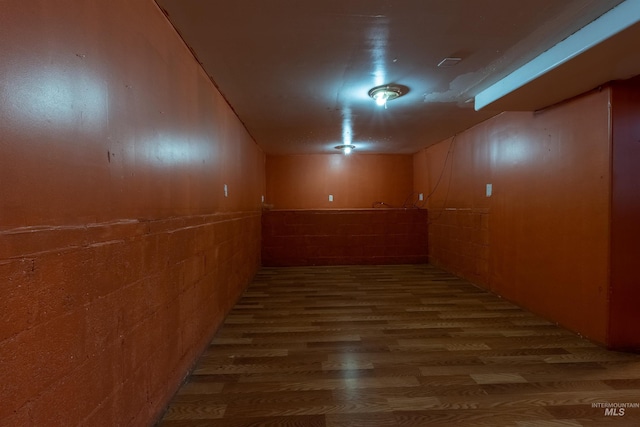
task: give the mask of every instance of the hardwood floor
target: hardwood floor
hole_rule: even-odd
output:
[[[428,265],[372,266],[269,268],[261,270],[198,363],[192,375],[175,396],[159,426],[165,427],[210,426],[346,427],[425,426],[640,426],[640,355],[608,351],[445,272]]]

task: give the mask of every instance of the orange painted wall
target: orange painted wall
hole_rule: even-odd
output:
[[[266,203],[272,205],[274,209],[322,209],[371,208],[375,202],[383,202],[390,207],[402,207],[407,200],[411,203],[413,176],[413,163],[411,155],[394,155],[354,153],[348,156],[342,154],[267,156],[266,163]],[[335,198],[333,202],[327,201],[330,194]]]
[[[260,219],[266,159],[155,4],[145,0],[36,0],[3,3],[0,19],[0,74],[2,78],[2,107],[0,111],[0,278],[0,425],[149,425],[156,419],[260,264]],[[228,197],[224,197],[223,185],[228,184]]]
[[[609,90],[605,89],[540,112],[518,112],[504,113],[450,139],[423,150],[414,156],[414,191],[430,194],[426,204],[429,210],[429,261],[471,280],[533,311],[601,343],[607,343],[609,265],[608,261],[610,180]],[[486,186],[489,182],[493,187],[492,197],[486,197]]]

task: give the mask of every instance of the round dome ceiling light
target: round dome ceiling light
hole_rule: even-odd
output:
[[[352,150],[356,148],[355,145],[347,144],[342,144],[344,145],[339,145],[335,147],[335,149],[343,151],[343,152],[345,155],[349,155],[352,151]]]
[[[391,100],[395,99],[407,93],[408,91],[408,87],[394,84],[390,84],[388,85],[383,85],[375,87],[368,91],[368,95],[373,99],[374,99],[377,105],[386,107],[386,103]]]

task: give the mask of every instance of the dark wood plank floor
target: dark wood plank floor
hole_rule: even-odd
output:
[[[443,271],[427,265],[408,266],[375,266],[264,268],[230,314],[188,380],[174,398],[159,425],[163,427],[212,426],[346,427],[425,426],[640,426],[640,356],[608,351]]]

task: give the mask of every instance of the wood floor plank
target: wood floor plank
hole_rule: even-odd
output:
[[[379,427],[396,426],[513,426],[518,427],[640,425],[640,398],[640,355],[609,351],[439,269],[426,265],[400,266],[357,266],[270,268],[261,270],[231,313],[181,389],[176,394],[158,425],[164,427],[224,426]],[[623,415],[606,412],[604,405],[627,404]]]

